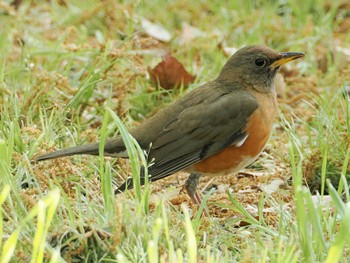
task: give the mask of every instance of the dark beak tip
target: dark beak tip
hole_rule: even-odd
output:
[[[296,59],[300,58],[305,57],[305,54],[301,52],[284,52],[280,55],[282,55],[282,58],[291,58]]]
[[[297,52],[296,56],[294,57],[299,58],[305,57],[305,54],[301,52]]]

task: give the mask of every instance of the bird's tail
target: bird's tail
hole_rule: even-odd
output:
[[[125,192],[125,190],[134,188],[133,181],[133,179],[131,175],[130,177],[126,178],[125,182],[116,189],[114,193],[117,195],[118,194]],[[145,184],[146,180],[145,179],[145,168],[142,164],[140,171],[140,184],[141,186]],[[149,177],[149,182],[153,181],[152,180],[152,177]]]
[[[34,159],[34,162],[37,162],[45,160],[57,158],[66,156],[70,156],[79,154],[98,155],[99,153],[99,143],[92,143],[94,144],[90,144],[79,146],[74,147],[60,150],[42,155]]]

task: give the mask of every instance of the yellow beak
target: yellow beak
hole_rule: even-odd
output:
[[[276,68],[281,66],[285,64],[286,63],[291,61],[305,56],[304,53],[298,52],[281,52],[283,53],[279,53],[280,57],[279,59],[275,61],[270,65],[270,69],[275,70]]]

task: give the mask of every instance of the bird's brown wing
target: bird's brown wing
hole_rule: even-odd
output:
[[[154,181],[172,174],[178,171],[186,168],[222,150],[228,146],[237,143],[246,136],[245,128],[250,115],[257,109],[258,105],[255,99],[250,95],[242,91],[235,91],[237,92],[224,93],[217,99],[207,104],[200,104],[186,109],[176,118],[172,120],[167,124],[158,138],[154,141],[150,150],[148,158],[154,164],[149,167],[150,180]]]

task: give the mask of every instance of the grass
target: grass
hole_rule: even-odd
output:
[[[263,262],[349,262],[349,214],[350,102],[343,92],[350,82],[349,56],[336,49],[349,46],[349,7],[346,1],[333,1],[330,6],[326,0],[282,1],[226,1],[220,5],[215,1],[75,1],[23,1],[17,10],[6,1],[0,3],[0,32],[0,231],[0,262]],[[205,217],[185,197],[161,198],[180,186],[183,174],[141,188],[138,183],[140,165],[145,162],[143,153],[126,130],[183,94],[216,77],[228,57],[220,47],[238,47],[262,42],[277,50],[304,51],[307,57],[283,72],[287,88],[280,93],[280,116],[265,152],[250,171],[265,175],[238,179],[215,178],[212,184],[228,186],[223,193],[213,190],[203,191],[203,200],[211,216]],[[65,147],[101,140],[100,149],[101,154],[105,139],[118,131],[128,147],[130,162],[102,157],[79,156],[35,164],[30,160],[37,154]],[[196,81],[187,89],[165,91],[150,82],[146,67],[154,67],[160,60],[159,52],[163,49],[171,50],[189,72],[197,76]],[[144,33],[140,23],[143,18],[163,26],[173,37],[168,43],[162,43]],[[114,184],[120,184],[129,175],[133,176],[135,190],[117,196],[113,194]],[[261,179],[266,185],[277,178],[283,179],[283,186],[271,193],[260,190]],[[183,37],[184,22],[203,32],[194,39]]]

